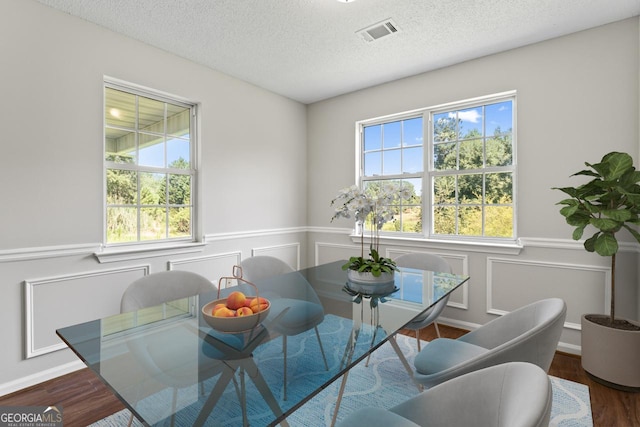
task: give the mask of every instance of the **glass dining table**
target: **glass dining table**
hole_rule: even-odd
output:
[[[466,276],[405,268],[396,272],[391,287],[382,293],[371,293],[350,287],[346,271],[341,270],[344,260],[304,269],[270,281],[308,281],[324,308],[324,319],[317,327],[317,335],[313,328],[288,338],[286,354],[278,332],[278,324],[287,309],[279,313],[271,310],[267,319],[249,330],[235,333],[225,333],[212,329],[203,317],[201,310],[204,305],[231,291],[233,287],[166,303],[161,305],[58,329],[57,334],[82,361],[109,387],[140,421],[151,426],[230,425],[288,425],[287,417],[338,379],[346,382],[348,371],[387,341],[393,345],[401,362],[410,370],[395,342],[397,332],[434,304],[468,281]],[[339,408],[342,387],[336,395],[335,415]],[[321,347],[328,363],[323,363]],[[286,378],[286,395],[282,392]],[[255,281],[258,291],[262,283]]]

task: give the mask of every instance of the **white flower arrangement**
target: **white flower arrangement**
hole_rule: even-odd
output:
[[[408,189],[404,188],[397,182],[387,182],[376,188],[376,191],[362,189],[356,185],[340,190],[335,198],[331,202],[331,206],[336,206],[332,220],[340,218],[354,218],[361,236],[361,256],[351,258],[349,263],[345,264],[344,269],[351,269],[361,271],[371,271],[375,276],[379,276],[381,271],[392,271],[396,269],[395,264],[392,260],[380,257],[378,253],[379,247],[380,231],[386,223],[395,220],[394,203],[396,207],[401,200],[407,200],[411,197],[411,193]],[[372,241],[368,260],[364,258],[364,230],[368,221],[370,226]]]

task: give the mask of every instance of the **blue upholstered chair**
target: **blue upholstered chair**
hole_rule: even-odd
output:
[[[429,388],[464,374],[487,367],[508,362],[527,362],[537,365],[546,372],[550,366],[558,344],[566,315],[566,303],[560,298],[549,298],[532,303],[497,318],[457,339],[437,338],[424,347],[414,360],[414,380],[425,387]]]
[[[395,260],[398,267],[412,268],[447,273],[452,273],[452,268],[445,259],[435,254],[423,253],[409,253],[398,256]],[[439,301],[432,307],[408,324],[405,328],[415,331],[417,343],[418,351],[422,350],[419,336],[420,330],[428,326],[433,323],[438,337],[440,337],[440,333],[437,322],[437,319],[445,308],[449,299],[449,295]]]
[[[548,427],[552,404],[552,389],[550,381],[544,370],[533,364],[521,362],[511,362],[475,371],[458,377],[434,387],[388,410],[377,407],[365,407],[350,414],[337,425],[341,427],[418,427],[422,426],[439,427],[496,426],[523,427]]]
[[[296,335],[314,328],[318,340],[325,367],[328,371],[328,366],[317,327],[324,319],[324,310],[316,293],[304,277],[278,258],[267,256],[254,256],[244,260],[240,263],[242,278],[256,285],[260,295],[270,300],[271,306],[269,318],[273,318],[288,307],[288,311],[275,323],[272,329],[283,337],[284,366],[284,401],[287,397],[287,337]]]

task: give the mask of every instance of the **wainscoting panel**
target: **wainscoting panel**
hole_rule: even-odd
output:
[[[301,253],[300,242],[255,248],[251,250],[251,256],[270,256],[278,258],[285,262],[295,270],[299,270],[301,267]]]
[[[59,328],[100,318],[119,313],[121,297],[128,285],[135,280],[149,273],[149,265],[134,266],[90,272],[77,273],[63,276],[25,280],[25,357],[30,358],[52,352],[67,347],[54,332]]]
[[[242,256],[240,251],[234,252],[222,253],[205,256],[169,261],[168,266],[169,270],[184,270],[199,274],[209,279],[217,286],[220,278],[224,276],[231,276],[233,273],[233,266],[238,265],[241,261]]]
[[[352,256],[359,256],[361,252],[360,246],[339,244],[332,243],[316,242],[315,245],[315,257],[314,261],[315,265],[319,265],[341,260],[347,260]]]
[[[496,258],[488,257],[487,262],[487,313],[500,315],[537,300],[552,297],[558,297],[564,299],[567,303],[567,315],[565,328],[580,330],[580,319],[582,314],[590,312],[608,312],[610,300],[610,294],[608,284],[610,280],[610,269],[596,266],[564,263],[529,261]]]

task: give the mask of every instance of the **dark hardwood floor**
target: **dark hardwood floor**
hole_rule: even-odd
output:
[[[84,427],[124,408],[123,404],[113,394],[89,369],[83,369],[76,372],[0,397],[0,406],[57,405],[63,407],[64,423],[65,427]],[[557,353],[548,374],[588,385],[590,390],[594,427],[640,427],[640,393],[623,392],[606,387],[591,380],[581,367],[580,358],[569,354]],[[440,325],[440,332],[443,337],[456,338],[464,334],[463,330]],[[436,337],[434,327],[430,326],[421,332],[421,340],[431,340]]]

